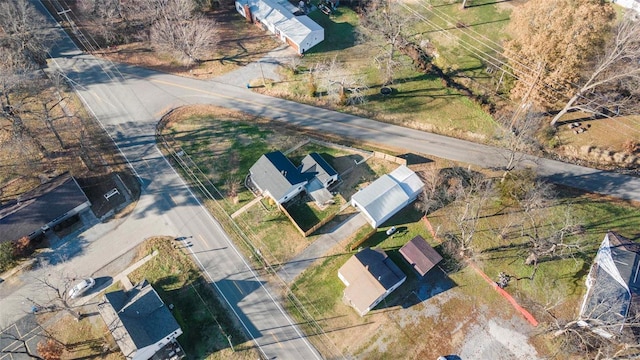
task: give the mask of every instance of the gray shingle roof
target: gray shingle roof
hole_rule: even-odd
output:
[[[282,198],[289,190],[294,185],[304,183],[309,179],[309,175],[300,173],[299,169],[295,167],[287,157],[281,151],[276,151],[262,155],[254,165],[250,168],[251,178],[254,183],[263,191],[267,191],[276,199]]]
[[[69,173],[65,173],[36,188],[21,195],[18,200],[0,207],[0,242],[17,240],[32,233],[38,229],[82,204],[89,201],[86,196],[73,177]]]
[[[121,290],[105,294],[106,299],[116,313],[124,328],[130,337],[130,339],[119,339],[121,343],[118,344],[125,355],[132,353],[133,350],[142,348],[156,343],[180,328],[177,322],[151,285],[145,281],[127,292]]]
[[[324,184],[333,176],[337,175],[337,172],[324,160],[320,154],[313,152],[304,157],[301,162],[301,173],[307,173],[314,176]]]
[[[591,319],[598,319],[606,324],[619,326],[619,330],[623,329],[621,325],[628,314],[629,307],[637,296],[640,289],[640,260],[639,245],[614,232],[608,232],[599,250],[589,275],[588,285],[590,283],[580,314],[582,318]]]

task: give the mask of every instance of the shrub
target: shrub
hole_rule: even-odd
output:
[[[41,341],[37,344],[37,350],[38,352],[44,360],[60,360],[62,354],[64,350],[64,346],[60,343],[52,339],[49,339]]]
[[[307,95],[310,97],[316,97],[317,87],[314,76],[310,74],[308,78],[307,87]]]
[[[536,175],[534,171],[530,169],[524,169],[512,171],[505,176],[504,180],[498,183],[498,187],[500,195],[500,200],[503,204],[507,204],[515,202],[518,202],[523,199],[526,195],[536,184]]]
[[[16,260],[14,256],[14,247],[13,243],[9,242],[2,242],[0,245],[0,272],[3,272],[16,265]]]
[[[632,140],[626,140],[623,144],[622,146],[625,153],[632,155],[640,152],[640,143],[636,141]]]
[[[30,239],[26,236],[21,238],[14,243],[13,252],[13,257],[17,259],[18,258],[23,258],[28,256],[32,254],[33,250],[33,245]]]

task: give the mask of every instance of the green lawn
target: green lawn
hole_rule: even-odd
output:
[[[496,279],[501,271],[521,279],[511,281],[506,289],[510,293],[543,324],[550,318],[542,309],[549,306],[560,319],[571,320],[576,316],[585,289],[584,280],[606,231],[614,230],[630,238],[637,238],[640,225],[640,209],[621,202],[612,202],[603,198],[559,189],[558,203],[545,210],[548,217],[539,230],[545,232],[547,227],[563,224],[569,207],[572,215],[584,228],[584,233],[576,235],[566,234],[566,243],[577,244],[580,248],[571,250],[572,256],[563,256],[563,251],[557,252],[558,256],[544,259],[539,265],[533,280],[525,279],[532,275],[533,267],[525,265],[524,261],[528,254],[528,238],[520,236],[520,228],[513,230],[507,239],[501,239],[496,231],[508,221],[508,209],[498,202],[491,204],[484,214],[473,242],[474,254],[472,258],[490,278]],[[378,247],[385,250],[390,257],[409,276],[406,282],[385,301],[389,304],[404,304],[416,284],[417,276],[397,250],[415,235],[421,235],[446,258],[441,266],[450,271],[448,275],[456,283],[455,297],[439,305],[442,313],[438,318],[448,322],[461,314],[471,314],[483,308],[484,316],[503,316],[489,304],[502,303],[496,292],[469,268],[453,266],[450,257],[430,235],[420,212],[409,206],[389,220],[360,247]],[[337,271],[353,253],[340,248],[340,253],[307,270],[293,286],[293,293],[313,311],[314,316],[327,330],[346,325],[357,327],[367,323],[366,319],[351,316],[352,309],[342,301],[343,285],[337,276]],[[430,318],[425,318],[410,326],[391,325],[393,336],[385,330],[378,336],[385,339],[387,351],[381,352],[372,342],[346,345],[341,349],[355,356],[366,358],[404,358],[413,356],[423,346],[406,339],[420,333],[419,329],[448,326]],[[450,205],[429,215],[431,223],[441,236],[448,231],[454,231],[447,215],[455,209]],[[394,311],[384,306],[380,314],[403,319],[404,310]],[[398,233],[388,237],[385,232],[390,226],[396,226]],[[547,348],[553,351],[554,345],[545,343],[544,338],[538,338]],[[408,309],[422,309],[422,304],[418,303]],[[333,340],[340,344],[341,335],[336,334]],[[460,318],[453,322],[464,323],[469,319]],[[463,301],[464,297],[473,297],[473,301]],[[436,335],[431,341],[439,343]],[[343,319],[334,321],[320,319]]]
[[[398,59],[405,65],[397,70],[393,86],[395,95],[385,96],[380,95],[381,79],[373,59],[379,50],[378,45],[359,41],[357,35],[358,17],[349,7],[341,6],[331,18],[318,11],[312,12],[309,16],[325,28],[325,40],[314,48],[302,58],[301,70],[297,75],[287,74],[286,81],[273,85],[279,94],[286,93],[298,101],[328,105],[323,97],[313,98],[308,97],[309,69],[319,62],[331,60],[334,56],[356,75],[365,78],[368,86],[366,103],[355,107],[336,107],[336,109],[402,125],[463,138],[490,141],[496,131],[497,125],[491,115],[487,114],[479,105],[459,94],[457,90],[445,87],[440,78],[415,71],[409,59],[403,56]],[[411,8],[426,18],[426,21],[418,21],[416,27],[408,31],[410,40],[419,44],[427,40],[437,47],[438,57],[434,62],[459,83],[472,89],[477,93],[492,93],[497,87],[500,74],[492,70],[487,71],[488,64],[483,63],[477,54],[478,49],[487,52],[494,56],[501,51],[498,44],[504,39],[503,29],[509,19],[509,11],[494,2],[482,3],[464,10],[460,10],[460,4],[441,1],[434,1],[431,6],[412,4]],[[443,32],[440,28],[454,29],[453,33]],[[458,29],[455,22],[468,26]],[[500,87],[505,92],[507,87]]]

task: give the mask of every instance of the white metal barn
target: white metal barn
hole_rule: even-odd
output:
[[[303,54],[311,48],[324,40],[324,29],[305,14],[297,16],[294,14],[300,10],[286,0],[238,0],[235,2],[237,11],[244,17],[274,34],[282,41],[286,43],[296,50],[298,54]]]
[[[352,205],[363,213],[372,227],[376,228],[387,220],[407,205],[415,200],[422,191],[424,184],[415,172],[403,165],[388,174],[384,175],[369,185],[352,196],[351,201]]]

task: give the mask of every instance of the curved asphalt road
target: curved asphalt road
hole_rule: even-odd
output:
[[[189,236],[192,246],[188,248],[209,278],[210,282],[228,305],[245,331],[255,341],[264,359],[322,359],[320,355],[280,305],[277,295],[254,271],[215,219],[209,214],[158,150],[155,141],[155,127],[162,114],[171,108],[189,102],[190,94],[170,94],[152,82],[119,70],[110,64],[80,52],[70,39],[60,29],[61,37],[55,45],[49,63],[49,70],[65,74],[87,107],[97,118],[113,139],[136,173],[142,184],[142,193],[135,209],[127,219],[108,231],[95,229],[108,228],[109,224],[100,224],[78,237],[88,243],[82,250],[84,256],[77,256],[61,265],[67,268],[71,267],[75,273],[89,274],[97,270],[108,259],[114,259],[125,253],[149,236],[158,235]],[[21,289],[11,295],[14,305],[20,298]],[[96,259],[92,265],[82,258]],[[152,86],[140,88],[145,83]],[[137,73],[132,67],[128,72]]]
[[[134,234],[123,248],[113,249],[109,257],[114,258],[148,236],[170,232],[182,236],[194,235],[191,251],[210,277],[211,281],[234,311],[248,333],[254,338],[266,357],[281,359],[311,359],[320,357],[271,294],[264,282],[253,271],[217,223],[205,210],[157,150],[154,136],[156,123],[167,111],[182,105],[205,103],[226,107],[316,130],[427,155],[435,156],[487,167],[498,167],[504,163],[503,152],[496,148],[400,127],[253,93],[247,89],[211,81],[183,78],[125,65],[115,65],[80,52],[67,37],[63,36],[55,46],[49,66],[65,74],[87,106],[100,121],[119,147],[143,183],[143,192],[135,212],[118,227],[121,235],[128,227]],[[555,182],[613,196],[640,201],[640,179],[549,160],[529,157],[527,163]]]
[[[179,77],[124,65],[117,65],[118,71],[127,79],[122,84],[137,99],[123,99],[121,105],[133,110],[142,104],[158,118],[167,111],[177,106],[202,103],[211,104],[234,109],[299,126],[371,143],[384,145],[414,153],[434,156],[467,163],[487,168],[505,166],[508,152],[502,149],[393,125],[258,94],[243,87],[233,86],[216,82]],[[640,201],[640,178],[585,167],[563,162],[526,155],[521,165],[534,168],[540,175],[555,183],[628,200]],[[87,56],[81,63],[97,67],[104,62]],[[87,85],[93,88],[103,84],[97,79],[97,83]]]

